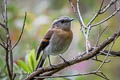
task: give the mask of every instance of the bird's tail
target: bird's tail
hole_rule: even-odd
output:
[[[42,50],[42,48],[40,46],[37,51],[36,60],[38,60],[41,52]]]
[[[36,70],[41,67],[42,67],[44,63],[47,56],[48,55],[43,53],[40,59],[36,68]]]

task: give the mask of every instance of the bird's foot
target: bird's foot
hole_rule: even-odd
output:
[[[53,69],[55,69],[55,65],[51,64],[50,63],[50,67]]]
[[[64,59],[63,61],[69,65],[70,65],[70,62]]]
[[[69,61],[65,60],[60,54],[59,56],[63,61],[69,65],[70,65]]]

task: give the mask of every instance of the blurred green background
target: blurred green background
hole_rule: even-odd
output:
[[[10,30],[12,42],[13,45],[19,37],[22,27],[25,12],[27,12],[27,19],[25,28],[24,33],[20,42],[17,47],[13,50],[14,56],[14,68],[16,73],[21,73],[25,71],[22,69],[17,65],[16,64],[18,60],[21,60],[26,61],[24,60],[29,58],[27,57],[31,50],[36,50],[39,43],[42,38],[48,29],[51,25],[53,20],[60,16],[69,16],[75,18],[76,18],[74,13],[73,12],[68,0],[8,0],[8,25]],[[67,60],[71,59],[77,55],[81,52],[85,50],[85,41],[83,35],[80,30],[80,25],[79,23],[76,19],[72,24],[72,29],[74,36],[72,43],[69,49],[63,56]],[[102,25],[92,29],[90,35],[89,39],[93,47],[96,43],[97,37],[99,33],[99,31],[101,31],[107,26],[108,26],[107,30],[104,32],[100,40],[100,44],[102,42],[108,37],[115,32],[118,27],[119,29],[119,24],[120,18],[119,14],[113,18],[103,24]],[[55,74],[56,75],[61,75],[76,74],[82,72],[89,72],[97,69],[97,68],[100,64],[100,62],[98,62],[91,60],[90,60],[71,66]],[[102,0],[80,0],[80,10],[83,17],[85,23],[87,24],[91,18],[99,8],[100,4]],[[120,60],[119,57],[115,57],[111,58],[110,56],[111,62],[104,65],[101,71],[103,71],[106,75],[107,73],[108,78],[112,80],[119,80],[120,73],[119,68],[120,70],[120,65],[118,61]],[[6,67],[4,59],[5,55],[5,51],[0,47],[0,80],[8,80],[7,76]],[[94,75],[89,75],[91,76],[82,76],[57,79],[59,78],[51,79],[45,79],[48,80],[104,80]],[[97,22],[103,19],[111,14],[114,10],[114,6],[112,6],[112,8],[108,10],[105,14],[98,17],[95,22]],[[120,51],[120,37],[116,42],[112,50]],[[52,56],[52,63],[55,64],[62,62],[62,60]],[[4,30],[0,27],[0,35],[2,35],[3,39],[5,38],[5,34]],[[22,75],[18,74],[16,80],[21,80],[27,75]],[[99,59],[103,60],[104,56],[101,56],[100,55]],[[105,0],[105,4],[106,4],[111,0]],[[2,16],[0,16],[0,21],[3,22]],[[0,7],[2,4],[3,0],[0,0]],[[2,9],[0,9],[0,14],[2,14]],[[73,0],[74,4],[77,0]]]

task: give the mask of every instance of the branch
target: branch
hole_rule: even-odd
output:
[[[110,55],[108,56],[119,57],[120,57],[120,51],[110,51]],[[100,51],[101,53],[101,55],[106,55],[108,52],[108,50],[103,50],[105,51]]]
[[[7,43],[6,50],[6,60],[7,68],[10,80],[13,80],[14,76],[13,69],[13,57],[12,46],[10,36],[8,25],[8,21],[7,8],[7,0],[4,0],[4,21],[6,29],[5,28],[6,32],[6,40],[7,38],[6,45]],[[10,56],[10,60],[9,58]]]
[[[105,7],[100,11],[100,15],[101,14],[105,12],[114,4],[119,0],[111,0],[106,7]]]
[[[5,23],[4,11],[3,10],[3,6],[2,5],[0,6],[1,10],[1,14],[4,20]],[[2,23],[0,23],[1,27],[4,27],[2,28],[6,29],[6,25]],[[5,6],[5,3],[4,4]]]
[[[85,36],[84,34],[86,41],[86,50],[88,54],[88,51],[91,47],[89,40],[88,41],[90,30],[91,30],[91,26],[90,26],[94,20],[98,17],[102,8],[104,1],[105,0],[102,0],[102,2],[98,11],[93,17],[90,21],[87,26],[87,30]]]
[[[0,42],[0,46],[4,48],[5,49],[7,48],[1,43]]]
[[[40,68],[36,71],[35,71],[24,80],[30,80],[36,76],[36,75],[43,74],[43,73],[55,70],[58,70],[59,71],[69,66],[82,62],[87,60],[90,59],[98,54],[99,54],[99,52],[112,42],[120,36],[120,29],[119,31],[114,33],[112,36],[107,39],[101,44],[96,48],[92,50],[91,50],[87,55],[85,51],[83,54],[85,54],[83,56],[79,56],[74,59],[68,61],[69,63],[70,64],[64,63],[63,63],[55,65],[55,67],[54,68],[48,67],[44,68]]]
[[[92,18],[87,25],[87,27],[91,27],[88,25],[91,25],[94,20],[98,17],[101,11],[104,1],[105,0],[102,0],[102,2],[98,11]]]
[[[6,53],[6,60],[5,58],[8,73],[9,77],[10,80],[14,80],[15,79],[15,75],[13,71],[13,51],[12,50],[19,42],[23,33],[24,28],[26,19],[26,15],[27,15],[25,12],[25,16],[23,26],[22,31],[17,42],[16,43],[12,48],[12,45],[10,35],[9,29],[8,26],[8,21],[7,8],[7,1],[9,0],[4,0],[3,6],[0,6],[2,7],[0,8],[5,10],[2,10],[2,14],[1,14],[3,18],[4,22],[5,23],[1,23],[0,21],[0,26],[4,28],[6,33],[6,41],[5,43],[1,36],[0,37],[1,42],[0,45],[1,46],[5,49]]]
[[[86,27],[83,21],[79,8],[79,0],[77,0],[77,12],[80,24],[81,24],[81,27]]]
[[[6,36],[7,40],[6,45],[7,43],[6,50],[6,61],[7,69],[9,76],[10,80],[12,80],[13,74],[13,58],[10,47],[11,42],[10,37],[8,26],[7,24],[8,24],[7,11],[7,0],[4,0],[4,20],[5,26],[6,30],[5,28],[6,32]],[[9,62],[9,50],[10,52],[10,65]]]
[[[95,24],[89,26],[93,27],[101,24],[107,21],[117,14],[120,10],[120,7],[116,10],[109,16],[103,20]]]
[[[0,34],[0,39],[3,45],[4,44],[5,46],[5,43],[1,35]]]
[[[87,26],[88,27],[93,27],[89,25],[91,25],[93,21],[95,21],[96,18],[101,14],[102,14],[108,10],[111,6],[117,2],[117,0],[111,0],[108,4],[107,6],[102,9],[102,8],[104,1],[105,0],[102,0],[102,2],[98,11],[92,18],[89,22]]]
[[[85,73],[74,74],[74,75],[61,75],[61,76],[39,76],[39,77],[34,77],[41,80],[41,78],[64,78],[65,77],[85,76],[86,75],[87,76],[87,75],[95,75],[101,77],[101,78],[105,79],[103,76],[103,75],[100,75],[103,72],[99,71],[98,73],[97,71],[87,72]],[[99,74],[99,75],[98,75]]]
[[[101,60],[94,58],[96,59],[93,58],[92,60],[99,62],[103,62],[103,60]],[[107,61],[104,62],[107,63],[111,62],[111,60],[107,60]]]
[[[5,30],[6,28],[6,26],[4,24],[0,23],[0,26],[4,28]]]
[[[25,15],[23,25],[21,33],[18,39],[12,48],[13,49],[17,46],[21,39],[22,35],[24,31],[25,24],[27,15],[27,12],[25,12]]]
[[[59,71],[58,70],[54,70],[54,71],[47,73],[38,77],[34,77],[38,79],[37,80],[39,80],[39,79],[42,80],[46,78],[58,78],[56,77],[60,78],[65,77],[69,77],[80,76],[91,75],[95,75],[104,79],[109,80],[103,72],[99,71],[95,71],[83,73],[76,74],[72,75],[60,76],[53,76],[51,75],[55,73]]]
[[[1,10],[2,14],[1,12],[2,17],[4,20],[3,21],[5,22],[4,12],[3,8],[4,10],[3,6],[4,4],[0,6],[1,8]]]
[[[11,75],[12,77],[9,64],[9,57],[7,49],[6,50],[6,62],[8,74],[10,79],[12,79],[12,78]]]
[[[112,43],[111,47],[110,48],[103,61],[98,68],[97,71],[99,71],[102,67],[106,61],[109,56],[110,52],[111,51],[116,39],[116,37]]]
[[[80,23],[81,27],[85,27],[85,25],[82,18],[79,8],[79,0],[77,0],[76,6],[77,4],[77,9],[75,8],[72,2],[72,0],[69,0],[70,3],[74,12],[76,15]]]
[[[107,56],[105,55],[109,52],[109,56],[114,57],[120,57],[120,51],[115,51],[111,50],[110,53],[109,50],[102,50],[101,52],[100,50],[100,55]],[[98,47],[93,47],[95,48],[91,48],[91,50],[96,48]]]
[[[1,36],[0,34],[0,38],[1,42],[0,45],[5,49],[6,49],[6,45]]]
[[[99,30],[99,36],[98,34],[97,40],[95,46],[97,47],[99,43],[99,41],[102,35],[108,27],[107,25],[101,32]]]

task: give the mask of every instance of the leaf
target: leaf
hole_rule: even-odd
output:
[[[31,50],[29,55],[28,56],[28,62],[29,66],[33,73],[33,71],[34,71],[37,64],[35,52],[34,48],[33,50]]]
[[[18,65],[24,70],[27,72],[31,73],[35,70],[37,63],[36,59],[35,50],[33,48],[27,56],[26,54],[25,61],[26,62],[24,62],[20,60],[18,61]]]
[[[31,72],[27,64],[24,64],[26,63],[21,60],[18,60],[18,65],[25,71],[29,73],[31,73]]]

